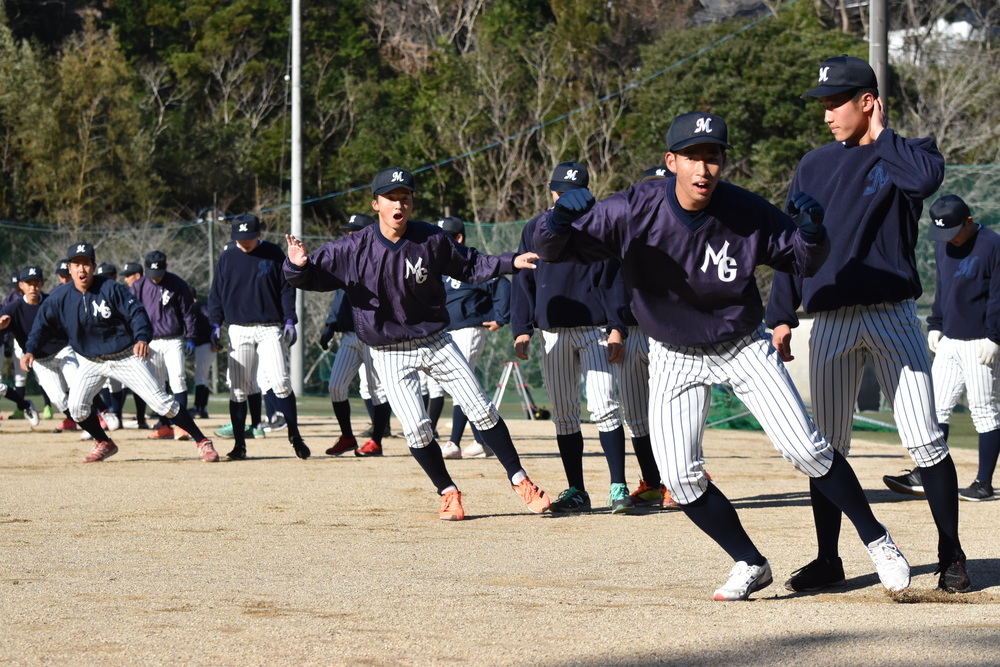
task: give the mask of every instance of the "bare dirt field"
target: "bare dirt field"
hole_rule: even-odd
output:
[[[760,433],[713,431],[706,436],[707,466],[718,486],[734,501],[749,532],[773,565],[776,582],[745,603],[713,603],[712,592],[725,580],[731,563],[721,550],[677,511],[611,515],[604,509],[575,517],[531,516],[510,488],[496,459],[449,461],[449,468],[463,492],[467,521],[439,522],[437,497],[400,438],[386,440],[385,458],[324,457],[337,434],[332,419],[306,418],[304,432],[315,456],[306,462],[296,459],[282,432],[250,443],[250,461],[203,464],[191,442],[148,441],[145,432],[117,431],[120,454],[101,464],[80,463],[89,446],[74,435],[29,430],[26,421],[0,422],[0,662],[23,664],[576,664],[859,664],[966,665],[1000,663],[1000,503],[961,503],[962,534],[975,591],[958,597],[935,592],[936,536],[925,501],[888,492],[880,478],[909,466],[901,447],[857,442],[851,458],[880,519],[887,524],[913,566],[913,587],[898,601],[885,594],[855,533],[848,527],[841,540],[848,585],[827,594],[797,595],[781,586],[791,571],[814,558],[814,541],[806,480],[779,457]],[[510,425],[530,477],[555,496],[565,486],[551,422],[511,421]],[[596,505],[603,505],[608,479],[594,430],[586,426],[588,484]],[[954,451],[961,485],[968,485],[977,469],[975,451]],[[639,470],[630,456],[629,479],[635,485]],[[232,442],[216,439],[221,454]]]

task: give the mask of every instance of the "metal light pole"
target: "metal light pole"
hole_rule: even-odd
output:
[[[300,0],[291,0],[292,61],[291,84],[292,110],[291,121],[291,234],[297,237],[302,237],[302,149],[301,126],[301,11]],[[304,356],[305,340],[303,323],[305,318],[305,309],[304,296],[302,290],[296,290],[296,312],[299,318],[298,330],[298,343],[290,349],[291,365],[290,372],[293,391],[300,396],[304,389]]]
[[[888,43],[887,0],[871,0],[869,5],[870,13],[869,21],[870,25],[869,40],[869,62],[875,72],[879,85],[880,96],[883,101],[887,101],[890,88],[888,58]]]

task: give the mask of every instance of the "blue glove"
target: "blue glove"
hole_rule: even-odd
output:
[[[187,356],[190,356],[194,354],[196,346],[194,340],[189,338],[185,342],[185,351]]]
[[[593,195],[585,188],[577,188],[562,194],[556,202],[547,224],[549,231],[555,234],[561,234],[566,233],[574,222],[591,209],[595,202]]]
[[[289,319],[285,322],[282,334],[285,344],[290,347],[296,343],[297,339],[297,334],[293,320]]]
[[[221,326],[217,324],[212,325],[212,331],[210,337],[210,342],[213,347],[220,348],[221,330]]]
[[[804,192],[798,192],[793,194],[787,203],[787,207],[803,238],[810,243],[816,243],[822,240],[825,231],[823,226],[824,210],[816,200]]]

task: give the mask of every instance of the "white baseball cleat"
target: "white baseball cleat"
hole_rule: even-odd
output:
[[[452,442],[450,441],[441,446],[442,456],[446,459],[458,459],[462,458],[462,452],[460,448]]]
[[[767,561],[761,566],[750,565],[744,561],[737,561],[730,572],[728,582],[714,592],[714,601],[736,601],[747,600],[752,593],[768,586],[773,582],[771,567]]]
[[[881,582],[885,588],[892,592],[899,592],[909,587],[911,579],[910,574],[910,567],[906,559],[892,539],[887,530],[885,535],[867,545],[867,549],[877,570]]]
[[[28,406],[23,411],[25,417],[29,422],[32,428],[36,427],[40,424],[41,418],[32,401],[28,400]]]

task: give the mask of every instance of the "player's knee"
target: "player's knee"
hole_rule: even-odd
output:
[[[433,429],[432,429],[429,419],[421,422],[414,431],[404,431],[404,435],[407,441],[408,447],[416,449],[428,446],[434,439]]]
[[[493,428],[500,422],[500,416],[496,407],[491,402],[485,406],[485,410],[479,412],[473,416],[466,412],[466,416],[471,424],[481,431]]]

